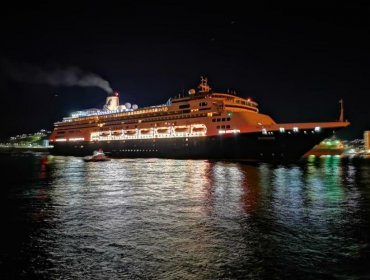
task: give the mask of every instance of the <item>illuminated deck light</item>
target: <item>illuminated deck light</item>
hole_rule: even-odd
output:
[[[279,130],[282,134],[283,133],[285,132],[285,128],[281,127],[280,126]]]
[[[316,132],[320,132],[321,131],[321,127],[315,127],[314,130]]]
[[[84,138],[82,137],[78,137],[74,138],[69,138],[69,141],[84,141]]]
[[[238,129],[234,129],[230,130],[219,130],[219,134],[226,134],[224,133],[228,134],[232,133],[237,134],[235,133],[240,133],[240,130]]]
[[[293,132],[299,132],[299,128],[297,127],[293,127]]]

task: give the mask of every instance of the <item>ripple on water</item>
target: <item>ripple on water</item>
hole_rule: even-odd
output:
[[[3,201],[4,212],[15,214],[4,218],[10,233],[15,239],[2,247],[2,263],[8,266],[5,275],[36,276],[40,279],[148,279],[293,278],[311,279],[330,278],[366,278],[370,272],[366,264],[369,257],[370,189],[370,174],[368,166],[328,159],[296,165],[271,165],[267,164],[247,165],[234,163],[187,160],[145,159],[117,159],[99,164],[83,162],[80,158],[68,157],[50,157],[47,166],[41,166],[38,158],[24,160],[16,158],[9,164],[17,170],[32,165],[22,180],[11,179],[8,166],[0,161],[1,166],[9,178],[4,179],[13,188],[5,190],[7,199]]]

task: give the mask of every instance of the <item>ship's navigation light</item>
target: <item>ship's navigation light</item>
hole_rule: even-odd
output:
[[[119,96],[119,94],[116,90],[114,93],[114,96]]]
[[[298,132],[299,130],[299,128],[297,127],[293,127],[293,132]]]
[[[320,132],[321,131],[321,127],[315,127],[314,130],[316,132]]]

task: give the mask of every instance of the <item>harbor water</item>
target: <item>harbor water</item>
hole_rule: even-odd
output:
[[[241,163],[199,160],[143,159],[115,159],[105,162],[85,162],[79,157],[58,157],[29,154],[0,156],[1,183],[0,208],[1,225],[0,258],[0,279],[370,279],[370,160],[344,160],[334,157],[311,159],[295,164]]]

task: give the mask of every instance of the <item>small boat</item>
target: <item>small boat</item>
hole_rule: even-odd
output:
[[[111,159],[107,157],[102,150],[102,149],[97,150],[99,151],[94,151],[92,156],[87,156],[82,159],[86,162],[91,162],[104,161],[108,161]]]

